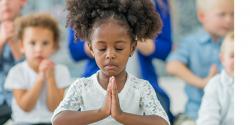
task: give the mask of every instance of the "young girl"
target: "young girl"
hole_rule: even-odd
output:
[[[69,85],[70,77],[68,70],[65,66],[55,64],[49,59],[52,54],[58,49],[59,45],[59,31],[57,22],[50,16],[46,14],[35,14],[33,15],[25,16],[18,19],[16,23],[16,32],[17,38],[21,44],[21,48],[25,55],[26,60],[14,66],[10,71],[6,79],[5,88],[9,90],[13,90],[14,97],[12,101],[12,110],[13,112],[12,117],[15,124],[50,124],[52,113],[62,99],[64,94],[64,89]]]
[[[161,26],[160,18],[157,14],[150,0],[67,0],[68,20],[68,25],[76,31],[76,35],[88,42],[92,56],[93,56],[100,70],[89,78],[82,78],[78,80],[71,86],[64,99],[55,111],[52,119],[53,125],[67,125],[71,124],[78,125],[88,124],[109,125],[127,124],[142,125],[169,125],[168,117],[161,106],[152,87],[147,81],[139,79],[125,71],[126,65],[129,57],[132,56],[137,44],[137,40],[143,41],[143,39],[154,38],[160,30]]]

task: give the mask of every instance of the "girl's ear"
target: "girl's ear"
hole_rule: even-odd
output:
[[[130,56],[131,57],[134,53],[135,50],[137,46],[137,41],[135,42],[133,42],[131,47]]]
[[[92,42],[87,42],[88,47],[92,56],[95,57],[94,54],[93,49],[91,43]]]

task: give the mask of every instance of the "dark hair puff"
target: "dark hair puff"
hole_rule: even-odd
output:
[[[88,41],[89,41],[92,29],[95,24],[108,18],[113,17],[119,21],[128,25],[128,29],[129,33],[134,40],[136,39],[141,40],[150,38],[151,39],[155,38],[160,31],[162,26],[162,23],[160,17],[155,10],[151,0],[67,0],[67,8],[68,12],[67,19],[67,25],[73,28],[76,33],[76,37],[79,37]]]

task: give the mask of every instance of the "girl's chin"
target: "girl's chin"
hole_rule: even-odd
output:
[[[102,74],[106,77],[110,77],[118,75],[117,72],[118,71],[112,71],[108,70],[110,71],[102,71]]]
[[[102,73],[106,76],[104,77],[109,77],[116,76],[120,75],[122,71],[118,70],[120,71],[115,70],[117,71],[113,70],[107,70],[109,71],[105,70],[107,71],[102,71]]]

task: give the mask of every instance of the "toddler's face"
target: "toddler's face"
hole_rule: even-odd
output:
[[[91,52],[95,59],[99,67],[104,75],[109,76],[115,76],[125,71],[125,68],[129,57],[133,52],[136,44],[132,44],[131,39],[126,28],[125,27],[120,25],[113,21],[111,21],[100,25],[94,28],[91,37]]]
[[[25,3],[27,1],[23,0],[0,0],[0,16],[1,14],[0,19],[1,21],[8,20],[14,20],[15,17],[19,15],[20,12],[22,7]]]
[[[52,31],[46,28],[38,27],[27,27],[24,31],[22,43],[22,48],[24,52],[26,59],[29,63],[30,64],[34,66],[38,66],[41,62],[43,59],[47,59],[48,58],[54,53],[55,49],[55,43],[53,33]]]
[[[201,22],[208,31],[209,32],[214,36],[217,37],[224,37],[226,33],[233,30],[234,28],[234,6],[233,2],[225,0],[212,0],[208,3],[212,4],[209,6],[211,6],[209,10],[206,10],[200,13],[203,13],[203,19],[199,18]]]
[[[227,43],[225,47],[225,49],[221,54],[221,61],[224,67],[224,68],[226,71],[230,76],[234,76],[234,44],[233,42],[231,43]]]

